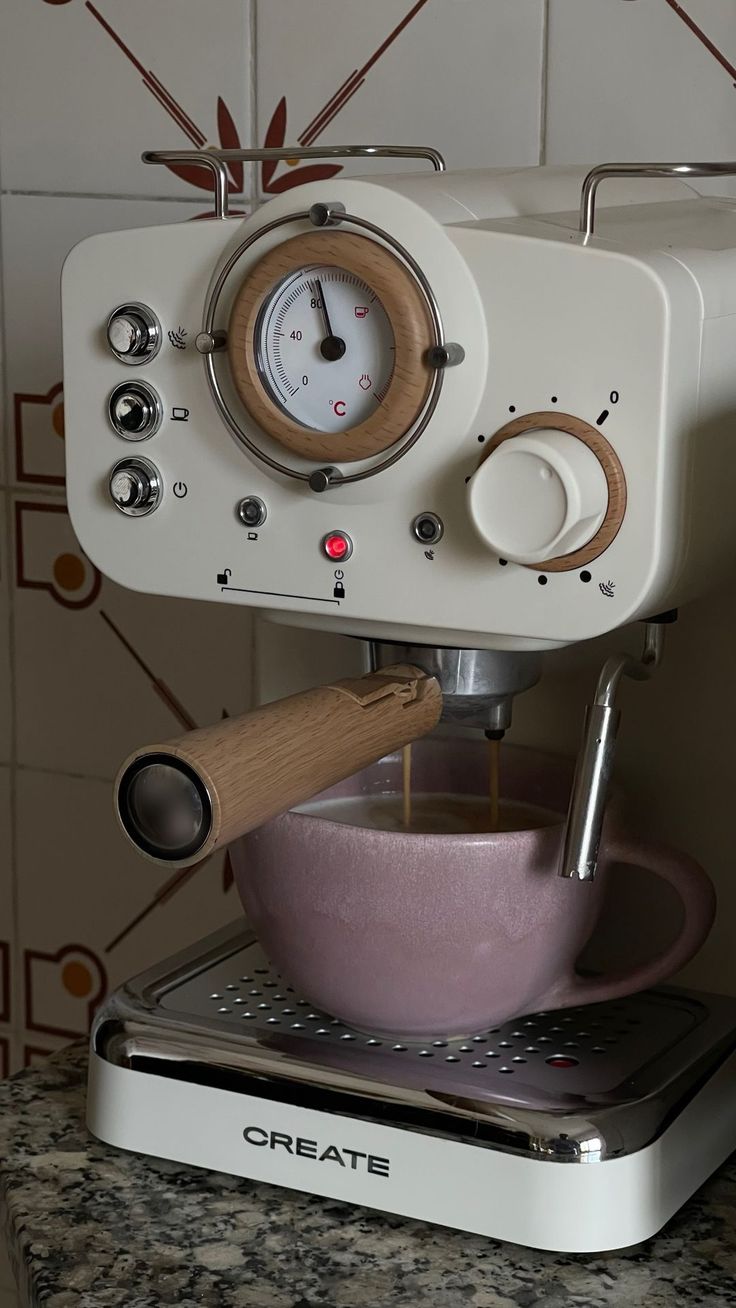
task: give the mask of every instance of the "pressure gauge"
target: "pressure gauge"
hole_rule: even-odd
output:
[[[255,346],[257,363],[262,380],[272,399],[296,422],[311,430],[340,433],[367,420],[384,399],[393,373],[395,346],[392,328],[385,309],[374,290],[352,272],[327,265],[302,269],[285,279],[268,298],[259,317]]]
[[[248,274],[235,297],[228,334],[229,361],[235,385],[246,408],[268,435],[300,456],[316,461],[351,461],[372,457],[402,439],[417,421],[428,396],[433,374],[426,355],[434,341],[431,319],[424,294],[409,268],[378,242],[350,233],[328,232],[297,236],[272,249]]]

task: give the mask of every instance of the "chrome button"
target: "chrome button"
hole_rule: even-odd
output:
[[[162,421],[163,412],[160,398],[154,389],[145,383],[136,381],[115,387],[109,398],[108,410],[111,423],[117,434],[127,440],[138,441],[147,439],[157,431]]]
[[[112,470],[109,479],[109,493],[116,507],[127,516],[142,516],[153,511],[159,504],[162,493],[162,485],[159,471],[150,461],[142,458],[121,460]]]
[[[128,364],[143,363],[154,357],[160,347],[161,339],[161,329],[155,314],[145,306],[137,303],[131,303],[118,306],[109,317],[106,327],[106,335],[109,348],[119,360]]]

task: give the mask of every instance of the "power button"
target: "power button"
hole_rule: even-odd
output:
[[[108,486],[111,499],[120,512],[129,517],[143,516],[155,510],[161,500],[162,492],[162,482],[160,472],[153,463],[141,456],[120,461],[115,465],[110,474]]]
[[[324,536],[321,543],[322,551],[327,558],[334,562],[341,562],[350,558],[353,551],[353,542],[349,535],[343,531],[335,530]]]

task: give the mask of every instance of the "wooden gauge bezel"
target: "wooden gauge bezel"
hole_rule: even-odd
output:
[[[608,505],[605,517],[598,530],[587,544],[574,552],[549,559],[541,563],[524,565],[541,572],[561,572],[583,567],[599,556],[615,539],[624,518],[627,498],[626,482],[623,468],[613,448],[598,429],[574,415],[552,411],[525,414],[511,421],[497,431],[489,442],[479,461],[478,467],[504,442],[529,431],[547,428],[565,432],[583,441],[599,460],[608,483]]]
[[[421,414],[428,397],[434,374],[427,360],[427,352],[436,340],[428,305],[409,269],[383,246],[370,239],[351,233],[326,231],[293,236],[264,255],[244,279],[232,306],[228,331],[228,350],[231,373],[239,396],[252,418],[277,442],[299,456],[317,462],[333,461],[348,462],[366,459],[385,451],[408,433]],[[394,334],[395,362],[388,389],[372,415],[361,423],[340,432],[331,433],[305,427],[295,421],[271,398],[257,364],[256,333],[264,303],[287,276],[310,265],[336,267],[353,273],[375,291],[389,319]]]

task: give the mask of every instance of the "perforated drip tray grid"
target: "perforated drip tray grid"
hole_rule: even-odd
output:
[[[156,998],[160,1014],[207,1030],[216,1042],[217,1032],[248,1047],[328,1073],[330,1069],[378,1083],[439,1093],[546,1109],[578,1103],[629,1102],[668,1083],[724,1044],[736,1045],[736,1001],[672,989],[651,991],[608,1003],[528,1015],[459,1039],[433,1038],[414,1043],[362,1033],[311,1005],[266,958],[251,936],[241,947],[213,949],[209,961],[159,989]]]

